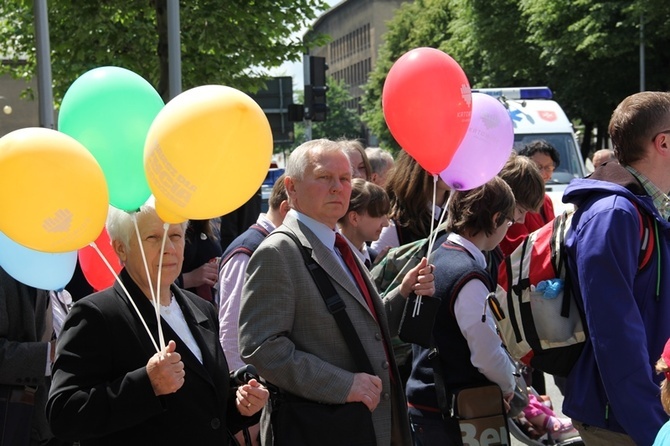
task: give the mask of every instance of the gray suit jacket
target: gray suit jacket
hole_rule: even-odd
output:
[[[48,343],[40,341],[45,330],[45,319],[49,296],[46,291],[38,290],[18,282],[0,268],[0,384],[14,386],[19,389],[25,386],[37,387],[32,424],[31,444],[38,444],[52,438],[46,419],[45,412],[46,401],[49,388],[49,381],[45,376],[47,359]]]
[[[311,276],[306,268],[298,246],[287,235],[275,234],[267,237],[251,257],[242,294],[239,333],[240,350],[243,360],[254,365],[263,377],[280,388],[307,399],[330,404],[344,403],[353,383],[354,373],[358,372],[355,362],[333,317],[328,311]],[[305,226],[289,213],[278,231],[293,231],[304,246],[310,249],[313,258],[328,274],[334,287],[346,305],[346,310],[368,355],[376,375],[382,379],[383,387],[380,404],[373,413],[373,422],[378,446],[392,445],[392,403],[400,415],[395,421],[393,444],[404,445],[411,444],[406,412],[406,403],[394,359],[390,333],[396,333],[405,301],[396,290],[381,300],[368,274],[364,273],[380,323],[375,320],[359,290],[332,252]],[[389,355],[388,364],[384,344]],[[391,381],[390,372],[394,377],[394,385]],[[367,270],[361,265],[361,271]]]

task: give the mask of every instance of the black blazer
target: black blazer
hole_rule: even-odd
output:
[[[172,290],[203,356],[202,365],[166,322],[162,322],[165,343],[174,339],[185,367],[185,383],[176,393],[159,397],[155,396],[145,368],[147,361],[156,351],[131,303],[118,282],[113,287],[87,297],[76,303],[66,321],[57,349],[57,357],[53,371],[53,382],[47,406],[47,415],[55,435],[66,440],[80,440],[82,445],[125,445],[170,444],[227,445],[229,440],[227,428],[234,432],[254,421],[253,417],[242,417],[236,409],[234,395],[229,386],[229,371],[218,337],[218,320],[213,306],[199,297],[173,286]],[[158,343],[156,318],[153,306],[124,270],[120,277]]]

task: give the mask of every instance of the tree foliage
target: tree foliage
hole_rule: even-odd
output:
[[[646,67],[645,85],[647,90],[669,90],[670,86],[667,70],[670,60],[670,4],[662,0],[626,0],[604,1],[582,0],[417,0],[398,9],[390,25],[376,65],[368,80],[364,102],[364,120],[385,147],[397,147],[385,124],[381,107],[381,96],[384,80],[394,61],[407,51],[418,46],[429,46],[441,49],[456,59],[465,71],[473,88],[548,85],[554,92],[554,96],[574,121],[583,123],[589,136],[591,129],[597,129],[599,136],[605,134],[611,112],[623,98],[639,90],[639,67],[640,27],[643,23]],[[589,155],[591,138],[585,138],[582,149],[583,156]],[[429,108],[440,104],[425,104]]]
[[[286,61],[299,61],[307,46],[324,44],[325,36],[317,36],[314,42],[303,43],[298,32],[315,18],[317,13],[327,7],[323,0],[191,0],[180,2],[182,77],[183,89],[206,84],[223,84],[245,91],[253,91],[262,86],[262,76],[267,69],[279,66]],[[55,99],[58,104],[71,83],[88,70],[105,65],[121,66],[137,73],[153,84],[164,99],[168,99],[167,20],[167,0],[111,0],[100,2],[85,0],[53,0],[48,2],[52,73]],[[0,41],[0,53],[14,63],[0,64],[0,73],[10,73],[16,77],[29,79],[36,75],[35,35],[32,0],[4,0],[0,6],[0,30],[5,38]]]
[[[328,77],[327,83],[328,87],[327,96],[327,101],[329,109],[326,121],[312,123],[312,139],[326,138],[335,140],[340,138],[353,139],[361,138],[362,134],[361,122],[354,110],[347,107],[354,99],[349,92],[348,87],[342,80],[336,81],[332,77]],[[305,142],[305,125],[302,123],[296,123],[295,128],[295,147]],[[300,91],[298,103],[302,103],[304,96]]]

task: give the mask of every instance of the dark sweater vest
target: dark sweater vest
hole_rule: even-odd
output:
[[[234,239],[223,254],[219,267],[219,272],[227,262],[237,253],[242,253],[251,256],[269,233],[265,228],[257,224],[253,224],[244,232]]]
[[[438,309],[433,333],[435,344],[438,350],[443,373],[443,380],[450,400],[450,393],[458,389],[489,383],[488,379],[470,363],[470,350],[466,340],[459,328],[454,312],[455,299],[465,284],[474,279],[479,279],[492,291],[493,285],[488,272],[477,264],[475,260],[465,248],[447,241],[436,250],[432,262],[435,266],[435,296],[442,300]],[[435,388],[433,366],[435,359],[429,358],[430,350],[414,345],[412,371],[406,387],[407,400],[410,405],[420,410],[439,414],[438,403]]]

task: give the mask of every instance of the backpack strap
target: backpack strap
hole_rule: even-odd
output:
[[[656,241],[656,235],[654,229],[654,219],[647,213],[641,211],[637,203],[631,200],[638,213],[640,228],[640,252],[638,258],[638,271],[642,270],[648,265],[651,258]]]
[[[517,318],[514,309],[514,303],[515,299],[520,299],[524,289],[530,288],[530,281],[529,277],[523,277],[523,272],[522,261],[519,266],[518,283],[513,283],[513,269],[511,256],[507,256],[504,261],[507,275],[507,312],[515,336],[516,342],[521,342],[523,338],[520,327],[520,322]],[[521,259],[525,259],[528,248],[530,237],[526,236],[521,246]]]

